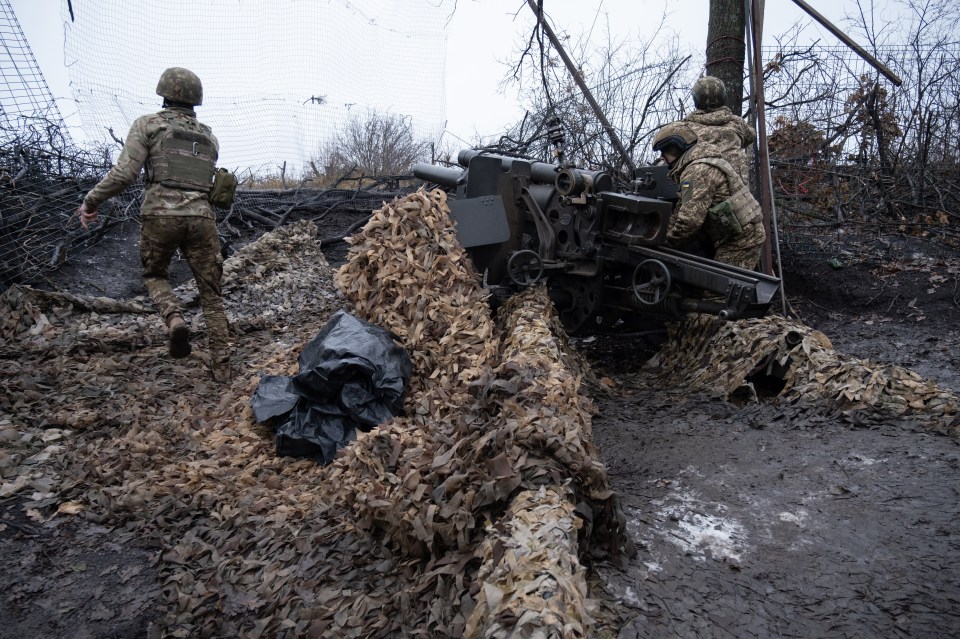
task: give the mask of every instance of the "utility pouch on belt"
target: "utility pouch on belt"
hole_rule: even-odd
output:
[[[706,222],[704,228],[716,245],[734,240],[745,234],[745,229],[763,218],[759,204],[742,181],[738,174],[728,162],[720,158],[700,158],[692,163],[706,164],[719,170],[725,175],[731,194],[728,198],[708,209]]]
[[[221,208],[229,208],[234,202],[236,188],[238,183],[235,175],[231,172],[223,168],[216,169],[213,179],[213,184],[208,196],[208,199],[211,205]]]
[[[721,242],[739,237],[744,231],[740,222],[729,199],[727,199],[715,205],[708,210],[708,217],[711,223],[707,225],[711,239],[715,242]]]

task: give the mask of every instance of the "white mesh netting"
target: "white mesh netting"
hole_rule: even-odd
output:
[[[22,131],[28,130],[39,122],[60,124],[62,120],[58,107],[41,73],[33,53],[25,37],[9,0],[0,0],[0,82],[0,138],[4,146],[11,145],[9,131],[17,130]]]
[[[406,2],[355,0],[253,2],[241,0],[172,0],[162,3],[134,3],[123,0],[61,0],[61,15],[65,25],[65,58],[85,133],[92,141],[111,142],[111,134],[122,139],[135,117],[160,109],[161,99],[155,95],[156,82],[165,68],[182,65],[196,72],[204,84],[204,103],[198,110],[199,118],[212,126],[221,143],[221,166],[271,172],[285,163],[290,172],[323,155],[324,144],[353,116],[364,120],[369,111],[409,118],[418,137],[436,139],[444,127],[445,111],[446,21],[455,7],[452,0],[413,0]]]

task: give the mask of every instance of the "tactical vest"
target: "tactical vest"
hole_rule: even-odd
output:
[[[699,142],[707,142],[715,146],[721,153],[721,157],[729,162],[737,171],[741,179],[745,184],[749,184],[749,164],[746,149],[742,144],[742,137],[736,129],[730,126],[711,125],[686,119],[682,121],[696,133]]]
[[[713,167],[721,171],[726,177],[731,196],[711,209],[711,213],[708,217],[708,225],[707,232],[716,241],[721,241],[733,239],[740,235],[749,224],[760,221],[762,217],[762,211],[760,206],[740,177],[738,171],[726,160],[719,158],[702,158],[693,161],[689,164],[702,163]],[[713,209],[720,211],[728,207],[732,210],[738,224],[732,225],[741,227],[734,232],[729,228],[713,228],[724,224],[723,215],[719,212],[719,219],[714,219]]]
[[[167,126],[160,133],[159,153],[149,156],[147,173],[148,182],[161,184],[165,186],[207,193],[211,190],[217,156],[217,150],[209,127],[192,118],[179,117],[173,113],[162,111],[158,114],[165,118]]]

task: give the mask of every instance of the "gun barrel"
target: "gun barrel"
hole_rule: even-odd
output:
[[[532,181],[542,184],[554,184],[560,167],[553,164],[519,158],[514,158],[491,153],[487,153],[476,149],[463,149],[458,155],[458,163],[464,167],[469,167],[470,161],[475,157],[481,155],[492,157],[500,158],[502,166],[504,172],[508,172],[515,161],[530,164],[531,174]]]
[[[413,166],[413,174],[418,178],[442,186],[452,188],[458,186],[465,172],[461,169],[446,167],[424,163],[418,163]]]

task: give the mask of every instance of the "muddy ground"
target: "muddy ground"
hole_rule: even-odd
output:
[[[611,395],[595,397],[594,438],[626,511],[640,552],[623,567],[595,557],[591,563],[601,589],[593,594],[627,612],[621,637],[960,637],[960,444],[907,423],[852,420],[829,410],[801,414],[774,398],[742,406],[701,396],[670,403],[636,385],[642,364],[656,345],[641,338],[590,336],[574,340],[597,371],[616,382]],[[826,333],[840,353],[908,367],[960,392],[960,298],[956,255],[924,243],[904,243],[877,255],[868,251],[844,254],[840,269],[829,250],[784,253],[789,306],[808,324]],[[91,525],[78,518],[48,518],[25,508],[30,502],[15,498],[0,502],[0,637],[148,637],[157,612],[156,548],[114,541],[109,528]],[[101,246],[73,258],[41,284],[71,292],[126,297],[142,294],[135,245],[136,228],[131,224],[110,231]],[[323,230],[332,236],[356,220],[346,215]],[[189,276],[183,262],[173,265],[174,280]],[[331,262],[343,259],[342,245],[330,248]]]

